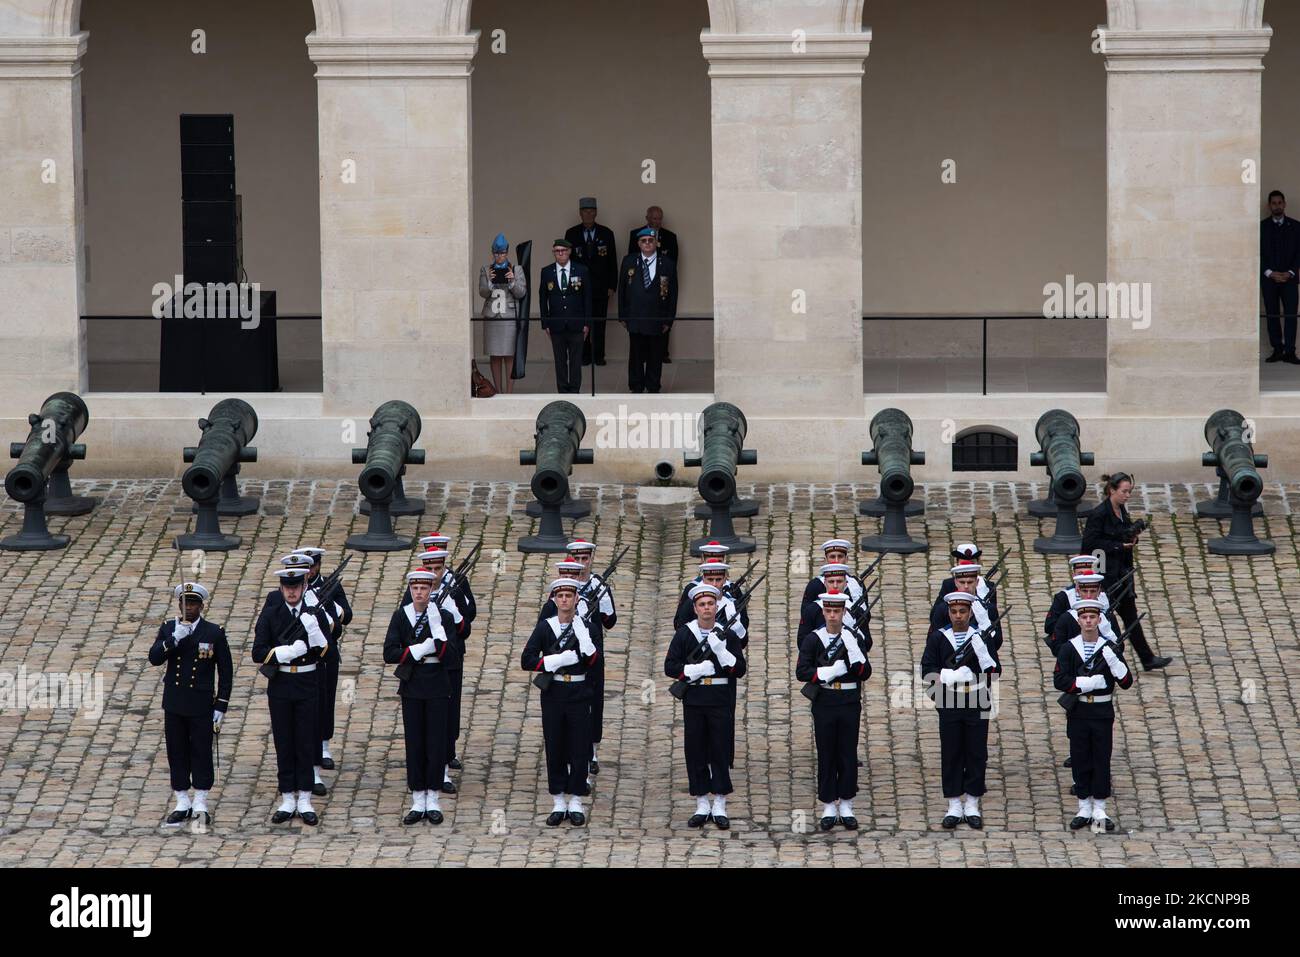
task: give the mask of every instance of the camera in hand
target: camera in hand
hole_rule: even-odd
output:
[[[492,267],[492,283],[498,285],[504,285],[508,284],[507,274],[510,270],[510,265],[508,264],[494,264]]]

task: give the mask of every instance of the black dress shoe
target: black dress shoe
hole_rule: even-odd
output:
[[[589,774],[594,775],[599,774],[600,769],[598,760],[592,759],[594,760],[589,761]]]
[[[1072,768],[1072,757],[1067,757],[1064,761],[1062,766],[1066,768]]]
[[[1068,793],[1072,796],[1077,796],[1076,787],[1072,782],[1068,789]]]
[[[311,792],[314,796],[323,797],[328,795],[328,790],[323,782],[315,782],[312,787],[312,791]]]
[[[458,757],[453,756],[448,763],[449,768],[452,770],[463,770],[463,765],[461,761]]]
[[[441,793],[456,794],[458,789],[454,782],[445,779],[441,786]]]
[[[167,817],[165,823],[168,826],[178,826],[192,817],[192,810],[187,809],[185,810],[173,810]]]
[[[982,829],[982,817],[979,815],[967,815],[964,819],[968,826],[974,829]]]
[[[406,814],[402,820],[403,825],[413,825],[424,819],[426,812],[412,809]]]
[[[1283,355],[1282,351],[1278,349],[1273,349],[1269,355],[1264,360],[1265,362],[1270,363],[1278,362],[1282,359]]]
[[[607,361],[603,358],[595,360],[595,365],[600,366],[605,366]]]
[[[548,816],[545,822],[548,827],[555,827],[561,824],[567,819],[568,815],[566,811],[553,811]]]
[[[436,825],[443,823],[444,819],[444,814],[439,810],[436,809],[425,812],[425,817],[431,824]]]
[[[844,827],[849,830],[856,830],[859,826],[858,820],[853,816],[845,816],[840,819]]]
[[[271,816],[271,824],[279,824],[287,822],[294,816],[296,812],[278,810]]]
[[[665,354],[662,360],[663,364],[672,364],[672,359],[670,355]]]
[[[319,823],[318,815],[312,811],[300,813],[301,819],[305,825],[313,827]]]
[[[1171,657],[1158,656],[1151,658],[1151,661],[1142,663],[1145,671],[1159,670],[1171,663],[1173,659]]]
[[[711,815],[698,813],[691,816],[687,822],[687,826],[691,828],[701,828],[709,819]]]
[[[584,825],[586,821],[585,813],[580,812],[574,812],[570,811],[568,814],[568,818],[571,824],[576,827],[580,827]]]
[[[725,830],[729,829],[730,825],[729,818],[724,815],[712,815],[712,819],[718,829]]]
[[[325,757],[321,759],[320,767],[325,770],[335,770],[336,766],[332,757]]]
[[[1282,361],[1289,364],[1300,364],[1300,359],[1295,351],[1283,353]]]
[[[955,829],[962,819],[960,817],[952,815],[946,815],[941,822],[943,828],[949,830]]]
[[[1116,825],[1114,821],[1107,817],[1104,821],[1104,829],[1108,832],[1112,832],[1116,829]]]
[[[828,831],[833,828],[838,819],[834,816],[825,816],[820,819],[819,824],[821,830]]]
[[[1090,825],[1091,821],[1091,817],[1077,816],[1071,820],[1069,824],[1070,829],[1076,831]]]

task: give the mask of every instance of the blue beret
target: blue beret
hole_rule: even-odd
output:
[[[491,248],[493,252],[508,252],[508,243],[504,233],[498,233],[492,242]]]
[[[637,235],[638,241],[640,238],[649,237],[654,238],[656,234],[655,230],[651,227],[647,226],[638,231]]]

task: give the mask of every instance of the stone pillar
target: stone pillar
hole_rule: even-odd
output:
[[[470,286],[470,74],[479,34],[428,37],[308,37],[309,52],[318,69],[324,414],[367,415],[381,402],[396,397],[410,402],[426,417],[468,413],[472,298]]]
[[[1110,415],[1184,415],[1199,418],[1221,406],[1253,410],[1259,401],[1259,344],[1258,223],[1260,215],[1261,65],[1271,35],[1248,0],[1205,0],[1191,8],[1139,0],[1115,6],[1111,24],[1097,31],[1107,71],[1107,279],[1151,292],[1149,317],[1111,317],[1108,323],[1107,408]]]
[[[84,390],[87,381],[84,331],[81,320],[83,261],[82,195],[81,60],[87,45],[87,33],[64,37],[0,36],[0,311],[0,402],[25,413],[35,410],[46,396],[58,390]]]
[[[861,84],[871,36],[850,18],[827,24],[801,19],[808,11],[791,9],[789,22],[771,22],[780,9],[732,10],[754,16],[753,32],[702,33],[702,46],[710,67],[712,102],[715,393],[718,399],[735,402],[750,416],[840,416],[859,409],[862,392],[862,285]]]

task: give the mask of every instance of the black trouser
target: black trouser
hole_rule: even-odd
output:
[[[322,742],[331,740],[334,730],[334,721],[340,661],[336,654],[332,653],[329,657],[322,660],[318,669],[321,673],[318,701],[319,705],[319,716],[320,738]],[[318,766],[323,755],[323,749],[318,749],[317,760]]]
[[[812,706],[812,712],[818,764],[818,798],[823,804],[842,799],[848,800],[855,797],[858,789],[857,748],[860,724],[861,702],[848,705]]]
[[[581,356],[584,337],[581,330],[574,332],[551,331],[550,337],[555,363],[557,392],[567,394],[575,394],[581,391],[582,375],[582,367]]]
[[[972,797],[980,797],[986,792],[985,775],[987,763],[988,711],[975,707],[938,709],[941,750],[941,768],[943,796],[951,799],[965,794]]]
[[[448,761],[457,754],[456,743],[461,730],[461,710],[463,679],[464,674],[463,669],[448,669],[447,674],[451,688],[451,694],[448,700],[448,712],[446,738],[446,752]]]
[[[1291,353],[1296,352],[1297,320],[1297,308],[1300,303],[1300,287],[1295,280],[1282,284],[1275,283],[1272,279],[1265,277],[1262,283],[1262,291],[1267,319],[1267,325],[1270,344],[1273,349]],[[1285,336],[1283,332],[1283,314],[1285,314]]]
[[[1122,620],[1122,624],[1126,628],[1138,618],[1135,600],[1136,580],[1131,587],[1126,587],[1126,594],[1112,608]],[[1154,655],[1145,638],[1142,627],[1139,622],[1132,629],[1127,639],[1135,650],[1139,659],[1144,665],[1153,661]]]
[[[727,764],[728,768],[734,768],[735,752],[735,736],[734,729],[736,725],[736,712],[738,685],[738,681],[731,681],[728,686],[730,693],[730,725],[733,730],[730,740],[730,745]]]
[[[593,696],[590,703],[591,739],[593,745],[601,742],[603,735],[603,714],[605,681],[604,668],[604,658],[603,653],[598,659],[595,667],[588,671],[588,682],[590,683]]]
[[[187,791],[192,786],[198,790],[210,790],[214,782],[213,749],[213,733],[211,713],[198,716],[186,716],[165,710],[164,717],[165,738],[172,791]]]
[[[595,289],[592,296],[592,319],[590,335],[584,343],[582,350],[582,360],[585,365],[593,360],[605,362],[606,324],[606,319],[608,311],[609,295],[607,290]]]
[[[548,793],[584,796],[588,794],[587,778],[588,764],[591,754],[591,714],[590,701],[586,696],[576,701],[558,696],[564,694],[564,690],[553,687],[542,693],[542,721],[547,765]]]
[[[314,761],[320,747],[317,695],[294,699],[268,697],[273,739],[276,751],[279,791],[284,792],[311,791],[314,781]]]
[[[447,745],[448,698],[401,698],[405,743],[408,788],[412,791],[439,790],[443,781],[444,767],[448,761]]]
[[[710,794],[727,795],[733,791],[729,770],[729,762],[734,746],[734,726],[731,706],[727,704],[704,706],[686,704],[683,708],[685,732],[684,747],[690,794],[696,797]]]
[[[629,388],[632,393],[659,393],[661,389],[662,353],[664,338],[662,334],[645,334],[629,332],[630,343],[629,350],[628,380]]]
[[[1113,719],[1077,718],[1072,716],[1067,719],[1067,733],[1070,741],[1071,767],[1077,797],[1105,799],[1111,796],[1111,760],[1113,741]]]

